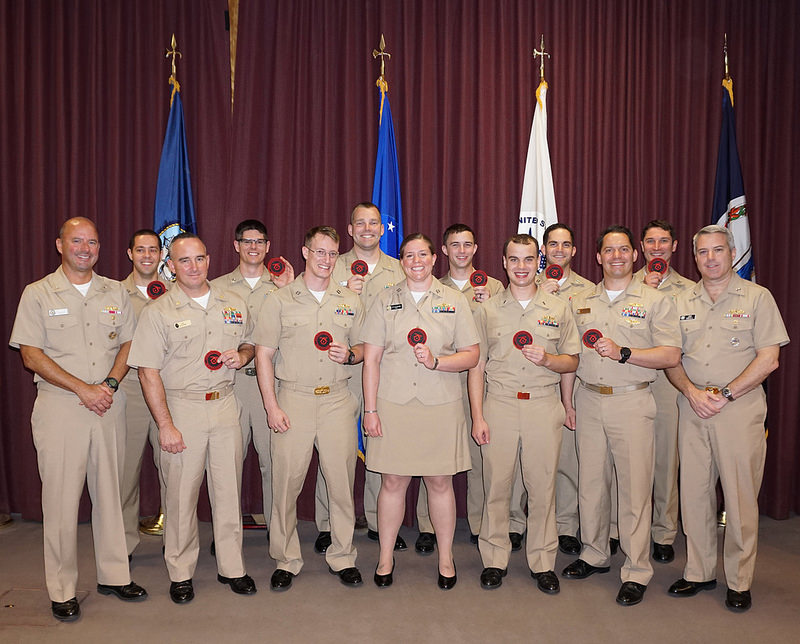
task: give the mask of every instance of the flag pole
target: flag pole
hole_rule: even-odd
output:
[[[538,55],[540,58],[540,83],[545,81],[544,65],[544,61],[545,57],[549,58],[551,57],[549,53],[545,51],[544,40],[544,36],[545,35],[541,34],[540,46],[540,50],[534,49],[533,56],[535,59]]]
[[[391,58],[391,54],[385,51],[385,41],[384,36],[382,33],[379,44],[379,50],[373,49],[372,55],[374,59],[380,58],[380,73],[379,77],[376,81],[376,86],[381,90],[381,102],[379,114],[379,126],[382,120],[383,110],[385,95],[388,91],[388,84],[385,78],[385,60]]]
[[[166,52],[165,58],[172,57],[171,64],[171,75],[169,79],[169,84],[173,85],[173,89],[170,101],[170,107],[171,107],[176,92],[180,91],[180,85],[177,80],[176,63],[176,57],[182,57],[181,52],[177,50],[177,44],[174,32],[171,39],[171,49],[167,49]]]

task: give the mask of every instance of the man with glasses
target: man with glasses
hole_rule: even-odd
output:
[[[238,224],[235,230],[234,249],[239,257],[239,265],[231,272],[212,280],[212,285],[237,294],[247,303],[248,311],[255,324],[262,305],[267,295],[276,289],[284,286],[294,279],[294,272],[290,263],[281,257],[285,269],[279,274],[272,274],[266,270],[265,261],[270,248],[266,226],[258,220],[248,219]],[[258,456],[262,485],[263,512],[268,529],[272,503],[272,473],[270,451],[270,434],[263,402],[258,386],[255,364],[251,364],[235,372],[234,391],[240,406],[240,424],[242,432],[242,460],[246,457],[251,435]]]
[[[270,582],[273,591],[287,591],[303,565],[297,529],[297,500],[303,485],[314,447],[318,452],[321,469],[327,485],[330,508],[331,543],[325,553],[329,571],[350,587],[362,585],[362,578],[355,564],[357,553],[353,543],[354,521],[353,483],[355,478],[357,401],[347,386],[352,371],[346,366],[363,362],[362,344],[356,344],[364,316],[363,305],[355,293],[331,280],[339,245],[339,234],[330,226],[316,226],[306,233],[302,251],[306,270],[290,284],[269,294],[264,302],[255,332],[257,377],[272,434],[271,440],[273,499],[271,520],[270,555],[278,563]]]

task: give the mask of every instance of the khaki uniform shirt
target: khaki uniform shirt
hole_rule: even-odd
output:
[[[134,330],[134,316],[127,294],[120,283],[93,273],[91,285],[85,298],[69,281],[63,270],[60,266],[56,271],[26,287],[22,295],[11,335],[10,345],[16,348],[25,345],[39,348],[65,371],[87,383],[94,384],[102,382],[111,370],[121,345],[131,340]],[[38,388],[63,393],[71,393],[59,387],[46,382],[37,374],[33,375]]]
[[[265,270],[254,288],[251,288],[249,282],[242,276],[239,266],[231,272],[218,277],[211,281],[212,285],[217,287],[221,290],[231,291],[246,301],[249,314],[256,324],[258,315],[267,295],[278,288],[271,279],[270,273]]]
[[[563,298],[568,302],[578,293],[588,288],[592,288],[594,284],[571,269],[570,274],[563,284],[559,284],[558,296]],[[547,278],[543,272],[536,275],[535,282],[538,288]]]
[[[602,281],[591,289],[585,290],[572,297],[572,308],[581,338],[587,330],[596,329],[620,346],[643,349],[664,346],[680,347],[681,342],[675,306],[671,298],[637,280],[632,280],[624,291],[611,303]],[[658,370],[633,365],[629,363],[621,364],[612,359],[599,356],[595,350],[582,344],[577,376],[587,384],[611,386],[627,386],[654,381]]]
[[[201,306],[186,294],[178,284],[143,309],[136,329],[128,360],[129,366],[158,369],[167,394],[172,390],[182,390],[197,393],[223,389],[233,383],[235,371],[224,367],[214,370],[207,368],[205,358],[210,351],[222,352],[231,349],[237,349],[241,344],[250,343],[253,323],[244,301],[233,293],[211,286],[207,309]]]
[[[674,302],[678,295],[693,286],[694,282],[684,277],[671,268],[666,277],[659,285],[657,289],[660,292],[671,297]],[[634,273],[633,279],[644,283],[644,279],[648,273],[646,266]]]
[[[406,278],[399,261],[381,252],[378,263],[366,277],[360,297],[365,311],[368,311],[377,296],[386,289],[398,284]],[[351,264],[358,259],[353,248],[338,258],[332,274],[331,281],[338,285],[346,288],[348,280],[352,277]]]
[[[330,333],[334,341],[349,346],[357,344],[364,316],[364,310],[358,295],[331,280],[321,302],[308,290],[301,274],[290,284],[269,294],[262,307],[253,336],[255,344],[278,350],[275,356],[275,375],[279,380],[311,387],[323,386],[347,380],[351,374],[349,367],[332,361],[327,352],[316,347],[314,341],[316,335],[324,331]]]
[[[403,404],[415,398],[424,404],[436,405],[461,400],[463,393],[459,378],[452,378],[452,374],[428,369],[417,361],[407,337],[412,328],[421,328],[427,335],[426,343],[434,356],[453,355],[458,349],[478,344],[479,339],[468,303],[461,293],[444,285],[434,277],[430,290],[416,304],[405,280],[380,294],[368,313],[360,338],[364,342],[384,348],[381,364],[378,397],[396,404]]]
[[[442,284],[462,293],[468,302],[473,313],[482,305],[474,299],[474,289],[468,279],[463,289],[459,288],[448,273],[440,279]],[[487,285],[491,298],[499,293],[503,292],[504,288],[501,282],[489,275]]]
[[[513,343],[514,335],[520,331],[528,331],[533,337],[533,344],[544,347],[546,353],[575,355],[579,354],[581,345],[575,322],[568,303],[560,297],[538,290],[525,310],[508,289],[500,294],[489,299],[475,312],[475,320],[480,338],[481,358],[486,364],[485,370],[489,393],[505,396],[513,396],[518,392],[530,392],[542,387],[552,386],[560,382],[561,374],[529,361]]]
[[[725,292],[713,303],[701,281],[678,296],[677,305],[683,348],[682,363],[689,379],[698,387],[713,386],[722,387],[738,376],[754,359],[758,350],[771,345],[784,346],[790,341],[780,313],[770,291],[734,274]]]

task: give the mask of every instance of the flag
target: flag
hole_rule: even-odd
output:
[[[169,82],[173,87],[170,103],[170,110],[163,145],[158,175],[155,200],[153,229],[158,233],[162,242],[162,260],[158,270],[165,279],[175,280],[166,264],[170,243],[175,236],[182,232],[196,232],[196,223],[193,200],[183,111],[178,80],[171,76]]]
[[[755,281],[755,272],[751,246],[749,220],[747,214],[745,194],[736,137],[735,115],[733,105],[733,80],[729,77],[722,80],[722,121],[711,219],[711,223],[726,227],[733,233],[736,249],[733,268],[742,278]]]
[[[536,105],[534,113],[524,176],[518,227],[518,234],[526,233],[536,238],[541,248],[545,229],[558,221],[548,143],[547,138],[547,115],[546,104],[547,82],[542,78],[536,92]],[[544,269],[544,254],[540,249],[540,270]]]
[[[382,76],[377,82],[381,95],[378,144],[373,186],[372,201],[379,209],[385,230],[380,242],[380,248],[386,254],[396,258],[403,239],[402,209],[398,163],[392,116],[388,96],[388,85]]]

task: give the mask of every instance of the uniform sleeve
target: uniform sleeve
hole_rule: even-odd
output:
[[[653,303],[650,310],[650,326],[652,342],[652,346],[667,346],[680,348],[682,344],[677,311],[673,299],[659,294],[659,296]]]
[[[366,343],[382,347],[386,347],[385,299],[379,296],[375,299],[367,312],[358,337],[360,342]]]
[[[266,296],[259,312],[257,321],[252,332],[251,340],[254,344],[263,346],[274,349],[278,348],[281,332],[281,304],[279,295],[279,291],[274,291]]]
[[[46,341],[41,304],[32,285],[28,285],[23,292],[18,307],[9,343],[11,347],[18,348],[23,345],[44,349]]]
[[[458,293],[458,297],[456,307],[456,319],[454,345],[458,349],[478,344],[480,340],[473,316],[467,300],[462,294]]]
[[[138,368],[142,367],[162,370],[165,363],[167,351],[166,325],[162,323],[158,307],[150,305],[144,308],[134,333],[127,364],[132,367]]]
[[[755,320],[754,325],[754,343],[756,351],[771,345],[785,346],[790,341],[781,315],[773,296],[767,289],[762,289],[754,307]]]

